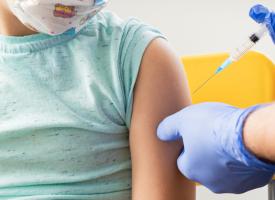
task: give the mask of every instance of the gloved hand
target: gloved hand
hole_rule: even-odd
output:
[[[188,178],[192,180],[200,183],[216,193],[241,193],[266,185],[271,179],[275,168],[261,161],[245,149],[242,136],[243,126],[246,119],[249,114],[261,106],[256,106],[246,109],[239,109],[225,104],[217,103],[204,103],[202,104],[194,105],[186,108],[179,112],[165,119],[159,126],[157,132],[159,138],[164,141],[170,141],[182,139],[184,144],[184,148],[177,162],[179,170]]]
[[[268,11],[270,10],[262,5],[256,5],[252,7],[249,13],[250,17],[255,21],[258,23],[262,24],[263,23],[266,25],[269,31],[269,32],[274,44],[275,44],[275,13],[270,11]]]

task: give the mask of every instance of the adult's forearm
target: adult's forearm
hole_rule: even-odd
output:
[[[275,162],[275,104],[272,104],[272,105],[265,107],[262,108],[250,114],[250,115],[247,119],[244,126],[244,143],[247,149],[252,153],[258,157],[258,158],[267,160],[273,162]]]

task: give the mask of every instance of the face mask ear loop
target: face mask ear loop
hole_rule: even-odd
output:
[[[94,6],[101,6],[105,5],[108,1],[106,0],[95,0],[94,2]]]

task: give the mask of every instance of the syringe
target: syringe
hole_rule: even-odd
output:
[[[228,59],[216,70],[216,74],[220,72],[227,67],[233,62],[235,62],[237,61],[243,56],[252,48],[256,45],[256,44],[268,31],[266,25],[261,25],[260,29],[255,33],[251,35],[247,41],[241,46],[233,51],[230,55]]]
[[[232,63],[237,61],[243,56],[251,49],[255,46],[258,41],[269,31],[264,23],[257,32],[253,33],[245,43],[241,46],[233,51],[230,55],[224,62],[221,66],[217,68],[215,72],[205,81],[192,93],[194,94],[197,92],[212,79],[216,75],[222,71],[226,68]]]

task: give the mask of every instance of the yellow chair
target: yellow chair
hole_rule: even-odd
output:
[[[193,103],[196,103],[208,101],[217,101],[231,104],[240,107],[245,107],[260,103],[269,102],[275,100],[275,68],[272,62],[262,54],[255,52],[250,52],[241,59],[241,60],[233,64],[215,77],[199,91],[193,95]],[[210,76],[215,72],[216,68],[227,58],[228,54],[216,54],[217,55],[183,57],[182,61],[185,67],[191,90],[191,93]]]
[[[209,78],[228,56],[228,54],[220,54],[201,56],[197,56],[183,57],[182,59],[187,75],[192,96],[193,103],[210,102],[210,101],[227,103],[239,107],[246,107],[257,104],[271,102],[275,100],[275,65],[265,56],[257,52],[250,52],[239,61],[234,63],[208,82],[207,84],[194,94],[193,93],[203,82]],[[273,181],[269,186],[269,200],[275,200],[275,182]]]

